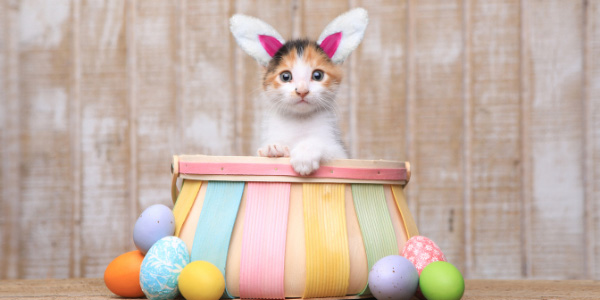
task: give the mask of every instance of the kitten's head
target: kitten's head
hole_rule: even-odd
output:
[[[316,43],[308,40],[295,40],[286,42],[276,30],[266,23],[258,19],[243,15],[234,15],[230,20],[231,30],[241,48],[265,67],[265,73],[263,79],[263,87],[268,97],[279,111],[287,114],[298,115],[306,115],[318,110],[333,108],[333,101],[342,76],[341,70],[339,66],[361,41],[368,22],[367,12],[361,8],[356,8],[339,16],[330,23],[321,34]]]
[[[330,58],[316,42],[307,40],[293,40],[285,43],[274,55],[267,66],[263,78],[263,88],[266,93],[267,97],[278,111],[285,114],[301,116],[320,110],[333,110],[335,95],[342,78],[342,72],[340,67],[332,62]]]

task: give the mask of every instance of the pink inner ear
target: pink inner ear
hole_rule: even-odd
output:
[[[280,42],[275,38],[271,36],[263,35],[258,35],[259,40],[263,47],[272,58],[274,55],[282,46],[281,42]]]
[[[332,58],[336,51],[341,41],[342,36],[342,32],[339,32],[328,36],[321,42],[320,46],[329,57]]]

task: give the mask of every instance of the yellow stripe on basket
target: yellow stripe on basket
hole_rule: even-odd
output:
[[[402,219],[407,236],[409,239],[414,236],[418,236],[419,234],[417,226],[409,209],[406,201],[404,195],[402,187],[398,185],[392,185],[392,190],[395,201],[402,217]]]
[[[330,297],[340,297],[346,295],[349,283],[350,272],[349,254],[345,207],[345,184],[312,184],[304,183],[303,188],[303,198],[306,248],[306,285],[303,298]]]
[[[182,227],[185,222],[193,204],[197,196],[201,186],[202,181],[189,180],[185,180],[182,185],[182,189],[178,196],[175,204],[173,209],[173,213],[175,218],[175,236],[179,236]]]

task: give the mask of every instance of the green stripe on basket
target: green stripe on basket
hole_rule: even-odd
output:
[[[359,223],[361,230],[366,252],[368,265],[368,271],[370,271],[373,265],[380,259],[386,256],[393,255],[399,255],[399,251],[395,234],[392,222],[386,201],[383,185],[363,184],[352,184],[353,201]],[[368,284],[360,295],[368,293]]]

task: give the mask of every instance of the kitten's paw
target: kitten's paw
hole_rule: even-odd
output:
[[[271,144],[266,146],[259,148],[257,152],[259,156],[264,157],[288,157],[290,156],[290,152],[289,147],[280,145],[281,144]]]
[[[309,175],[318,169],[319,170],[321,157],[317,154],[309,152],[302,152],[294,151],[291,156],[290,162],[294,170],[298,173],[303,176]]]

